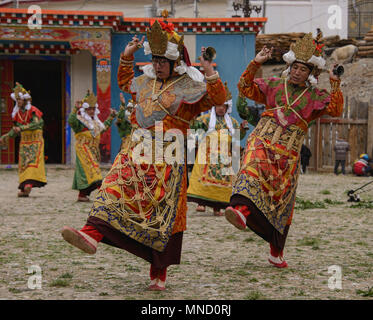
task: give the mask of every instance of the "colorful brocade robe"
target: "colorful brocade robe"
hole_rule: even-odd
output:
[[[31,106],[23,112],[20,110],[16,113],[13,119],[15,125],[21,129],[20,136],[18,169],[19,177],[19,189],[23,189],[24,184],[30,183],[40,187],[47,184],[45,166],[44,149],[43,128],[44,122],[42,118],[42,112],[34,106]],[[16,137],[17,135],[13,129],[8,133],[9,137]]]
[[[210,117],[210,113],[199,117],[192,123],[190,127],[195,130],[202,129],[206,134],[200,144],[189,182],[189,186],[187,191],[188,199],[195,202],[211,206],[215,204],[218,207],[228,205],[232,191],[232,186],[235,176],[233,171],[228,172],[232,167],[232,163],[221,159],[224,155],[220,151],[221,139],[225,140],[223,143],[227,145],[227,157],[232,158],[232,138],[230,134],[222,134],[222,130],[229,132],[224,117],[216,117],[216,121],[215,130],[208,132]],[[242,130],[237,120],[231,117],[233,128],[240,131],[240,139],[243,139],[246,134],[246,130]],[[211,161],[212,149],[216,149],[218,158],[217,161]],[[206,160],[201,163],[197,162],[201,153],[205,154],[201,159]],[[214,143],[218,144],[215,147]]]
[[[92,121],[94,128],[90,130],[89,125],[83,117],[76,113],[71,112],[69,116],[68,122],[75,134],[76,163],[72,189],[77,190],[83,190],[88,188],[94,184],[101,183],[102,179],[102,176],[100,168],[100,153],[99,146],[101,133],[110,128],[113,120],[109,119],[104,122],[105,129],[101,128],[97,122],[93,120]]]
[[[105,178],[91,210],[90,217],[100,218],[125,235],[146,246],[162,252],[165,248],[171,235],[185,230],[187,206],[186,192],[187,186],[186,166],[183,161],[172,163],[167,162],[165,158],[155,161],[156,147],[164,151],[160,153],[166,157],[167,149],[176,144],[178,150],[184,150],[184,142],[177,140],[175,142],[156,139],[155,131],[156,123],[161,124],[160,131],[164,134],[182,133],[182,137],[185,138],[191,120],[202,112],[210,109],[213,105],[224,103],[225,97],[224,85],[219,78],[206,83],[194,81],[186,75],[172,77],[165,82],[159,81],[143,75],[135,78],[131,58],[122,57],[127,62],[120,64],[118,72],[118,84],[123,91],[131,93],[136,105],[130,117],[132,131],[117,156],[110,171]],[[135,135],[142,129],[147,129],[146,133],[150,138],[144,144],[148,143],[151,151],[151,161],[139,161],[133,154],[140,144]],[[155,100],[153,94],[161,93]]]
[[[305,87],[287,83],[287,89],[290,104],[303,93],[302,97],[290,108],[288,107],[285,92],[285,82],[283,78],[254,79],[254,75],[260,66],[253,60],[242,75],[238,87],[240,93],[248,98],[265,105],[265,110],[262,114],[259,122],[248,138],[245,151],[235,185],[234,184],[232,196],[239,195],[246,197],[262,212],[275,229],[282,234],[286,226],[291,223],[297,185],[300,170],[299,163],[300,152],[304,137],[308,129],[308,124],[313,120],[324,115],[336,117],[341,115],[343,108],[343,96],[339,86],[339,81],[331,80],[332,90],[331,94],[326,91],[311,87],[304,93]]]

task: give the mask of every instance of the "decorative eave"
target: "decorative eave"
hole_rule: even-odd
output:
[[[72,48],[69,43],[35,42],[25,42],[17,41],[15,42],[0,42],[0,54],[25,55],[49,55],[47,56],[54,55],[71,55],[75,54],[80,50],[77,48]]]
[[[42,10],[41,14],[42,24],[43,27],[68,27],[77,28],[81,27],[102,28],[109,28],[115,31],[134,33],[145,33],[147,28],[153,20],[162,18],[125,18],[122,12],[90,11]],[[235,33],[258,33],[267,21],[267,18],[171,18],[166,21],[173,23],[175,27],[175,31],[181,33],[191,33],[195,34],[206,33],[214,34],[219,33],[224,33],[228,34]],[[28,19],[33,16],[34,12],[28,13],[28,9],[0,8],[0,26],[28,26]]]
[[[47,10],[46,10],[41,11],[42,26],[49,27],[85,27],[110,28],[114,30],[117,30],[123,19],[123,13],[121,12],[82,11]],[[33,12],[28,14],[28,9],[0,8],[0,25],[13,26],[27,26],[29,18],[35,14]]]
[[[229,34],[234,33],[253,33],[257,34],[263,27],[267,20],[267,18],[171,18],[166,21],[174,24],[175,31],[179,33],[209,33],[213,34],[218,33],[225,33]],[[151,22],[157,18],[124,18],[118,29],[118,31],[134,33],[145,33]]]

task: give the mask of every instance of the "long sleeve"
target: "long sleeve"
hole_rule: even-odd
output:
[[[113,115],[108,115],[110,116],[105,120],[103,124],[104,124],[105,128],[102,132],[106,131],[111,127],[112,123],[115,118],[116,117],[111,116]]]
[[[126,119],[125,112],[125,108],[120,108],[117,118],[116,124],[118,129],[118,131],[120,138],[122,138],[130,134],[131,130],[132,127],[130,122]]]
[[[340,88],[340,84],[341,80],[336,80],[330,79],[330,81],[332,89],[331,96],[331,100],[329,104],[326,109],[328,115],[332,116],[333,117],[338,117],[342,115],[344,102],[343,94]]]
[[[265,95],[261,91],[258,85],[254,82],[254,78],[256,73],[262,65],[252,60],[249,64],[246,69],[241,76],[238,85],[238,89],[240,94],[250,99],[265,105],[266,99]]]
[[[202,99],[202,100],[192,106],[192,111],[194,116],[199,114],[202,112],[209,110],[212,106],[217,105],[221,105],[225,103],[226,95],[225,89],[224,85],[219,76],[216,72],[212,77],[206,77],[207,83],[206,85],[207,93]]]
[[[340,80],[336,80],[330,79],[330,82],[332,90],[330,96],[330,101],[326,108],[322,109],[323,110],[313,112],[311,118],[310,116],[309,122],[320,117],[324,115],[329,115],[333,117],[337,117],[341,116],[343,111],[344,101],[343,94],[340,88]]]
[[[82,131],[85,127],[77,118],[77,115],[75,111],[71,112],[68,118],[68,122],[71,128],[72,128],[75,133],[78,133]]]
[[[8,133],[3,135],[1,138],[2,138],[7,135],[7,136],[11,138],[15,138],[18,134],[15,132],[13,128],[8,132]]]
[[[131,84],[135,74],[133,68],[134,56],[127,57],[123,55],[121,55],[118,70],[117,79],[119,88],[123,91],[132,95],[133,100],[136,100],[136,94],[130,90]]]
[[[253,126],[255,126],[259,123],[260,117],[259,108],[255,107],[249,107],[246,98],[241,96],[238,96],[236,104],[237,109],[239,116],[243,119],[249,121],[247,122]]]

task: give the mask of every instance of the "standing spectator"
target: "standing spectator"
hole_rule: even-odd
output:
[[[338,170],[339,164],[341,164],[342,172],[343,175],[345,175],[345,165],[347,156],[347,152],[351,150],[350,149],[349,143],[341,138],[337,138],[336,141],[334,148],[335,154],[335,163],[334,172],[337,176],[338,174]]]

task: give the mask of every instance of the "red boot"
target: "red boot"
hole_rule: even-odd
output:
[[[66,226],[62,228],[61,233],[65,241],[69,242],[69,243],[87,253],[92,254],[96,253],[98,243],[102,240],[103,236],[96,228],[89,226],[85,226],[79,231],[70,227]]]
[[[237,228],[241,230],[245,230],[246,228],[246,219],[250,212],[247,207],[248,206],[238,206],[232,207],[230,206],[226,208],[225,212],[225,216],[227,220]]]
[[[276,267],[279,268],[284,268],[288,267],[288,265],[286,261],[284,260],[283,255],[283,250],[279,251],[275,246],[270,243],[270,257],[269,255],[268,261]]]
[[[156,268],[152,265],[151,264],[150,270],[150,274],[151,282],[148,288],[148,290],[155,291],[163,291],[166,289],[165,286],[167,267],[163,268]]]
[[[90,201],[87,195],[85,194],[81,191],[80,191],[78,196],[78,200],[76,201],[81,202],[88,202]]]

